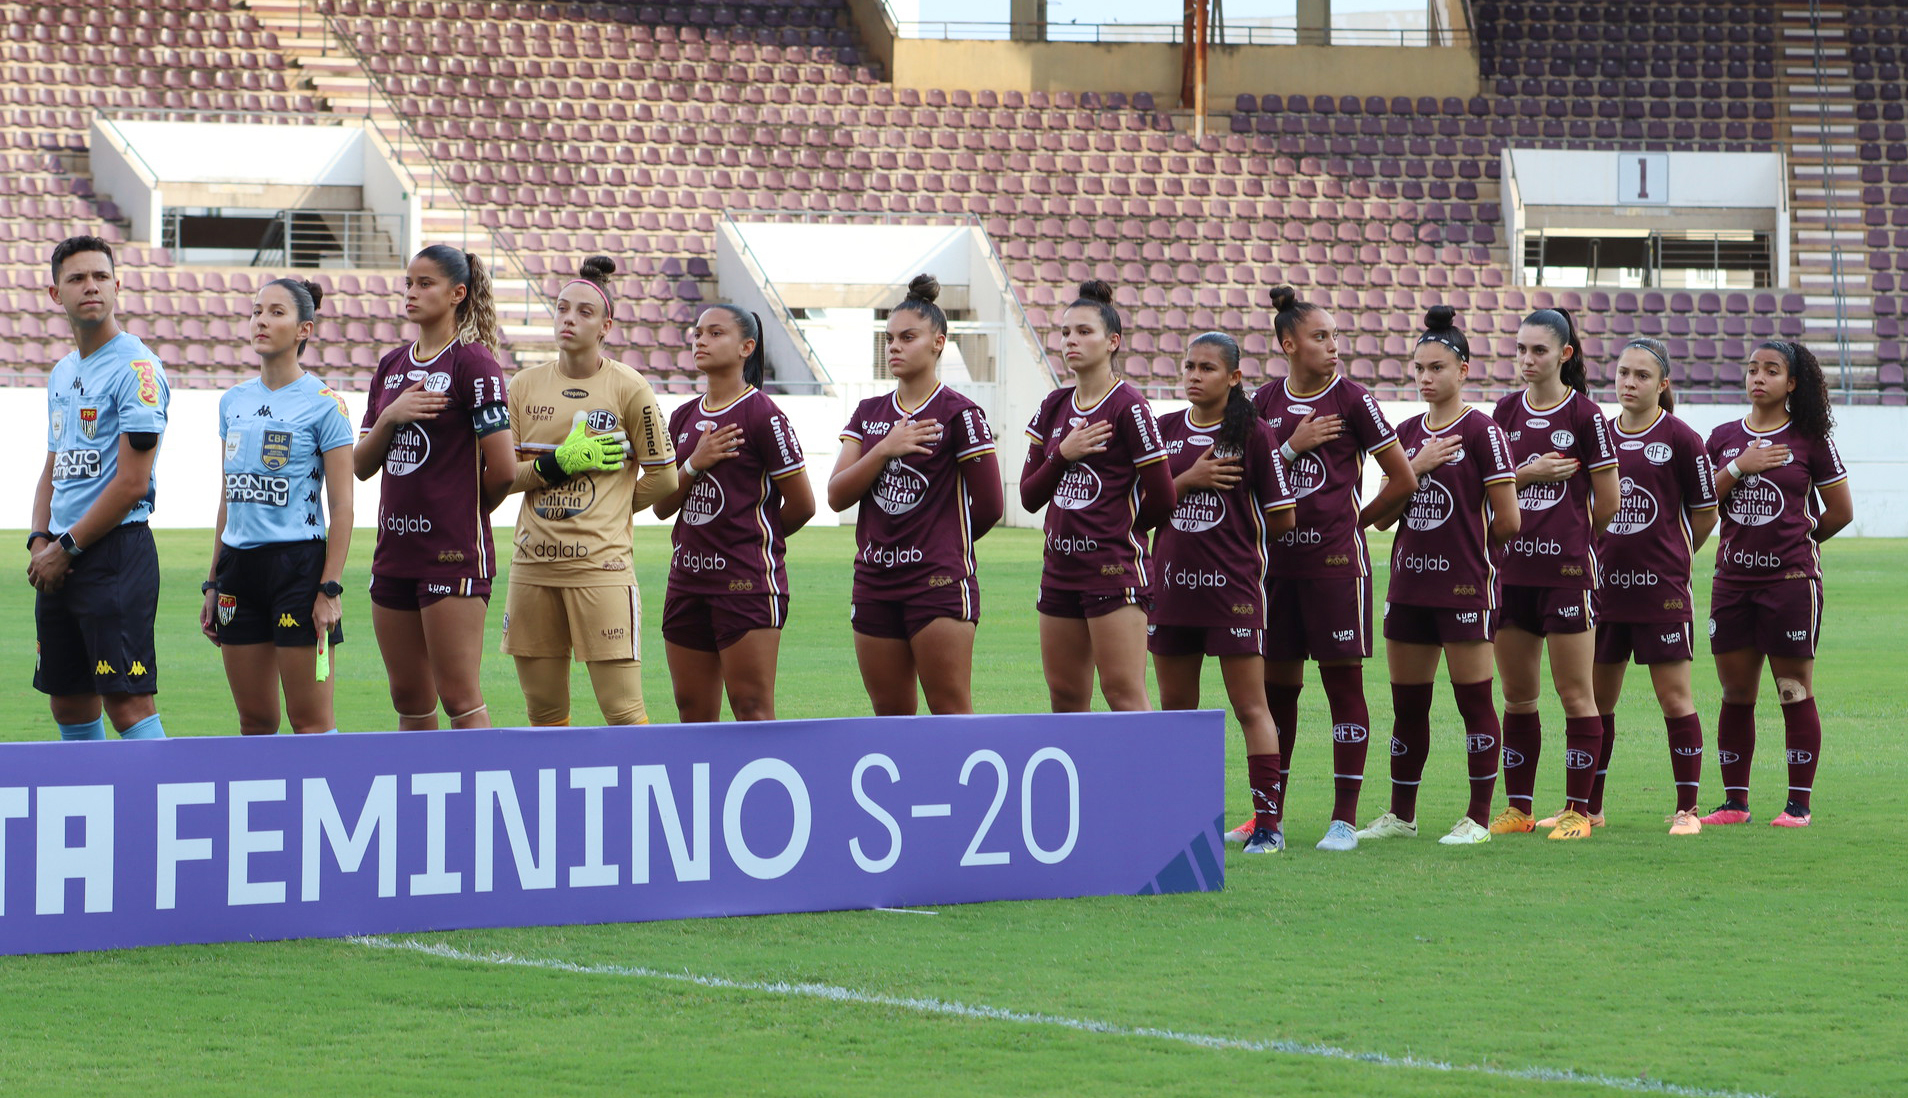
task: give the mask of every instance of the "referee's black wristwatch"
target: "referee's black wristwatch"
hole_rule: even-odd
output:
[[[34,531],[29,534],[26,545],[29,551],[33,550],[34,541],[43,539],[49,541],[53,541],[57,540],[50,532],[42,531]]]
[[[70,558],[76,558],[83,554],[84,548],[80,546],[69,531],[59,535],[57,542]]]
[[[327,581],[318,586],[319,593],[327,597],[337,598],[342,595],[344,588],[338,581]]]

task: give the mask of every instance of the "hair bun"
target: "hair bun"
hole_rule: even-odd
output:
[[[1113,300],[1113,289],[1107,282],[1097,279],[1093,279],[1081,283],[1078,291],[1081,299],[1107,304],[1111,304]]]
[[[1269,295],[1271,303],[1276,311],[1283,312],[1290,310],[1298,304],[1297,290],[1289,285],[1280,285],[1272,288]]]
[[[1456,310],[1450,306],[1441,304],[1430,307],[1425,316],[1425,327],[1428,332],[1446,331],[1454,328]]]
[[[618,269],[615,261],[609,257],[601,255],[593,255],[583,260],[579,269],[579,276],[594,281],[603,281],[614,275]]]
[[[931,303],[936,301],[942,288],[937,278],[931,274],[924,273],[914,277],[908,284],[905,298]]]
[[[316,310],[322,302],[324,291],[322,287],[314,281],[305,280],[300,283],[310,297],[312,302],[313,309]]]

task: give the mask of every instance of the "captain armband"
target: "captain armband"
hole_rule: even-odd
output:
[[[510,429],[508,409],[503,403],[494,402],[485,404],[474,409],[470,413],[472,426],[477,436],[481,438],[497,431]]]

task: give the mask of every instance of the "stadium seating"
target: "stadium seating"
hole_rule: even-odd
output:
[[[609,4],[319,0],[314,4],[394,111],[438,187],[473,212],[543,294],[552,294],[584,254],[602,251],[620,260],[617,349],[670,389],[690,386],[682,329],[717,289],[709,268],[722,210],[763,210],[839,219],[900,216],[971,217],[988,229],[1034,324],[1046,330],[1082,278],[1107,277],[1130,321],[1127,371],[1166,391],[1189,337],[1213,326],[1241,333],[1252,374],[1279,373],[1267,344],[1264,287],[1290,280],[1338,314],[1347,370],[1389,395],[1404,395],[1409,339],[1428,304],[1456,304],[1484,359],[1481,393],[1511,383],[1509,356],[1520,311],[1549,302],[1581,308],[1587,353],[1600,372],[1630,334],[1664,337],[1700,400],[1703,379],[1722,378],[1718,398],[1735,399],[1734,366],[1756,339],[1779,335],[1823,343],[1835,323],[1813,244],[1797,239],[1798,286],[1737,292],[1576,290],[1511,286],[1497,172],[1505,144],[1781,151],[1861,180],[1836,217],[1860,216],[1860,232],[1841,232],[1855,377],[1873,400],[1899,401],[1902,343],[1895,304],[1908,290],[1908,181],[1901,80],[1908,28],[1892,5],[1852,5],[1828,55],[1854,78],[1846,87],[1813,77],[1813,43],[1775,3],[1596,4],[1484,2],[1474,4],[1484,94],[1467,99],[1353,97],[1275,86],[1238,98],[1197,143],[1186,119],[1143,94],[933,91],[894,88],[859,48],[845,2]],[[46,332],[40,271],[48,239],[115,220],[91,193],[82,160],[85,103],[210,110],[325,110],[335,99],[314,50],[279,39],[244,10],[210,0],[114,1],[106,19],[56,21],[0,51],[0,94],[26,122],[0,183],[0,276],[19,330]],[[182,375],[222,384],[237,345],[220,341],[261,272],[227,272],[225,297],[187,291],[161,249],[128,261],[151,275],[138,290],[129,276],[127,310],[178,349]],[[316,345],[338,384],[360,385],[397,332],[388,272],[326,273],[333,289]],[[1813,153],[1799,102],[1834,116],[1846,106],[1857,140]],[[29,385],[47,347],[29,334],[0,355],[0,378]],[[88,49],[151,56],[149,68],[90,67]],[[1816,217],[1798,173],[1794,217],[1804,236]],[[535,332],[514,328],[520,350],[535,352]]]

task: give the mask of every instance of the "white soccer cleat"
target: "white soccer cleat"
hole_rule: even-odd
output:
[[[1356,835],[1359,840],[1387,838],[1415,838],[1418,834],[1418,828],[1415,822],[1404,820],[1388,811],[1365,827],[1357,830]]]
[[[1466,816],[1461,818],[1449,833],[1438,840],[1441,845],[1470,845],[1490,842],[1492,837],[1491,830]]]

